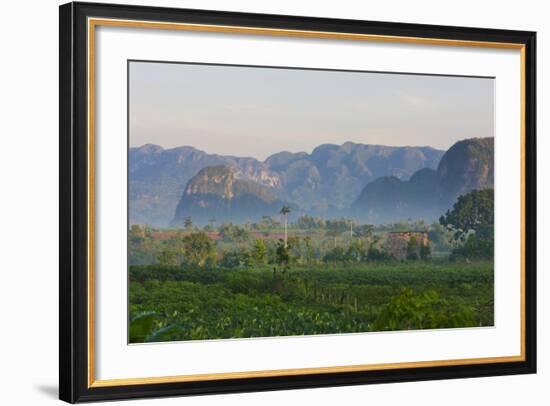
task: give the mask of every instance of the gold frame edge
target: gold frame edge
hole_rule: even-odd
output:
[[[110,387],[134,385],[170,383],[287,376],[389,370],[401,368],[421,368],[514,362],[526,361],[525,288],[525,167],[526,124],[525,119],[525,54],[526,48],[524,44],[514,43],[443,39],[317,31],[202,24],[174,23],[104,18],[88,18],[87,24],[88,117],[88,262],[87,280],[88,284],[88,388]],[[94,253],[95,231],[94,227],[95,165],[95,65],[95,26],[124,27],[241,34],[348,40],[440,46],[456,46],[520,50],[520,91],[521,181],[521,234],[520,307],[520,354],[512,356],[471,358],[446,360],[405,362],[305,368],[181,375],[170,376],[95,380],[95,341],[94,334],[95,316],[94,312],[95,302]]]

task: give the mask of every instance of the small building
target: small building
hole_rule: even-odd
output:
[[[427,231],[400,231],[398,232],[389,232],[383,247],[387,254],[394,257],[399,260],[403,260],[407,259],[407,254],[410,241],[412,240],[416,240],[416,246],[414,249],[418,258],[420,258],[420,251],[422,246],[429,246],[429,237]]]

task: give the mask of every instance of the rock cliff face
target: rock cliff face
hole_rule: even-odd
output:
[[[234,190],[233,190],[235,178],[234,173],[230,168],[223,166],[211,166],[203,169],[189,181],[184,192],[184,196],[188,196],[202,194],[214,194],[228,200],[232,199],[234,196]]]
[[[437,169],[438,185],[443,203],[453,203],[459,195],[462,195],[474,189],[478,190],[494,186],[494,138],[475,138],[460,141],[455,144],[445,153]]]
[[[153,145],[145,145],[138,148],[130,148],[129,155],[129,190],[130,224],[148,224],[158,226],[167,226],[174,217],[175,210],[187,184],[201,169],[211,166],[223,165],[232,168],[234,177],[238,178],[247,179],[275,190],[282,186],[278,174],[270,170],[268,166],[252,158],[242,158],[210,154],[191,147],[182,147],[167,149]]]
[[[167,150],[151,144],[129,150],[129,172],[130,222],[166,226],[173,219],[175,210],[188,182],[203,168],[222,165],[231,168],[235,179],[247,180],[266,187],[281,200],[292,203],[313,214],[327,215],[350,207],[366,184],[382,176],[392,176],[405,181],[416,171],[425,167],[435,169],[444,152],[428,147],[392,147],[348,142],[342,145],[324,144],[314,149],[311,154],[305,153],[277,152],[262,162],[255,159],[210,154],[191,147],[180,147]]]
[[[493,138],[474,138],[457,142],[443,155],[436,171],[426,168],[419,170],[407,181],[403,181],[395,177],[382,177],[366,185],[353,206],[353,214],[362,220],[374,223],[380,223],[410,218],[432,221],[438,218],[456,201],[457,197],[474,189],[484,189],[494,186],[494,155]]]
[[[197,224],[206,224],[212,217],[219,223],[226,221],[238,222],[253,221],[260,219],[264,215],[276,215],[284,203],[278,199],[267,187],[249,180],[238,179],[234,168],[219,165],[204,168],[188,182],[181,198],[177,206],[175,215],[172,222],[174,226],[181,226],[187,217],[191,217],[192,221]]]

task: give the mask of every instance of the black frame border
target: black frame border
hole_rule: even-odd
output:
[[[335,19],[137,6],[72,2],[59,7],[60,28],[59,35],[59,152],[59,199],[60,234],[59,260],[59,398],[70,403],[90,401],[275,390],[459,378],[536,373],[536,137],[536,32]],[[346,372],[270,377],[102,387],[88,387],[88,348],[87,224],[88,195],[87,190],[87,17],[237,26],[399,36],[470,41],[513,43],[525,46],[525,259],[525,360],[517,362],[414,368],[357,372]]]

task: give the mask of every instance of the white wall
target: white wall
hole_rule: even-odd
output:
[[[13,405],[24,404],[39,405],[57,402],[57,322],[58,181],[58,6],[61,2],[50,0],[7,1],[2,6],[2,22],[0,26],[0,140],[0,284],[0,398],[2,404]],[[543,253],[546,237],[541,231],[550,227],[547,215],[540,209],[548,200],[548,185],[544,188],[545,176],[550,164],[542,159],[550,154],[550,141],[544,136],[548,129],[548,111],[545,97],[550,93],[548,78],[550,25],[544,1],[526,0],[520,2],[467,0],[452,2],[421,0],[370,2],[343,0],[326,2],[298,0],[256,1],[249,0],[129,1],[125,3],[298,15],[531,30],[538,31],[539,240],[539,375],[381,385],[185,398],[186,404],[193,405],[322,404],[366,403],[375,404],[441,405],[486,404],[513,405],[531,399],[531,404],[547,404],[550,394],[550,359],[543,339],[548,340],[548,325],[542,322],[550,306],[549,300],[542,295],[548,283],[544,271],[548,256]],[[181,404],[182,400],[177,398],[123,403],[130,404]]]

